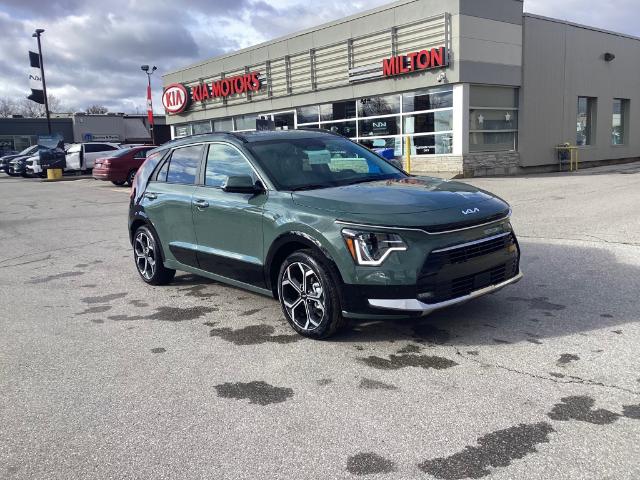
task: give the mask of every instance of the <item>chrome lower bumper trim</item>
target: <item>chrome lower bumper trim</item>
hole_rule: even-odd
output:
[[[459,304],[464,303],[475,298],[497,291],[508,285],[518,282],[522,279],[523,275],[520,271],[516,276],[501,283],[493,285],[474,291],[467,295],[438,303],[433,304],[429,304],[422,302],[417,299],[368,299],[369,305],[376,308],[404,311],[417,312],[421,312],[427,314],[440,309]]]

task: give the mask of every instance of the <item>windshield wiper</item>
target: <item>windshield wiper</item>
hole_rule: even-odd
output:
[[[327,185],[315,184],[308,184],[310,185],[305,185],[297,187],[291,189],[291,191],[298,191],[311,190],[327,188]]]
[[[349,182],[344,185],[353,185],[363,183],[385,180],[387,178],[381,177],[377,177],[373,178],[369,177],[369,178],[360,179]]]

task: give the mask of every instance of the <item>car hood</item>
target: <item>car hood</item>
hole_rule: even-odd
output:
[[[473,208],[485,202],[496,199],[494,195],[464,183],[424,177],[412,177],[404,179],[384,180],[344,186],[297,192],[293,192],[293,201],[298,205],[341,213],[362,214],[402,214],[434,211],[443,209],[469,207]]]

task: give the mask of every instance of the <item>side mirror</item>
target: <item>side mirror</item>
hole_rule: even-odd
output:
[[[240,175],[236,176],[229,176],[223,184],[222,189],[224,192],[235,193],[256,194],[264,191],[264,188],[260,182],[255,182],[251,176],[247,175]]]

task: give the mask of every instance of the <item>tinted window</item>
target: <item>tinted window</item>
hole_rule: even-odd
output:
[[[134,158],[140,159],[142,158],[146,158],[146,156],[147,152],[151,149],[142,149],[135,153]]]
[[[203,147],[200,144],[195,146],[191,146],[179,148],[173,151],[169,164],[167,176],[167,182],[171,183],[190,184],[195,184],[196,173],[200,162]]]
[[[206,186],[213,186],[217,187],[222,186],[226,179],[230,176],[248,175],[255,179],[254,173],[250,165],[243,155],[237,150],[231,146],[220,144],[211,144],[209,148],[206,167],[205,182]]]
[[[102,144],[86,144],[85,147],[85,152],[88,153],[102,152],[103,151],[117,150],[118,148],[113,146]]]

